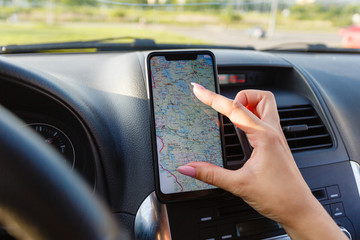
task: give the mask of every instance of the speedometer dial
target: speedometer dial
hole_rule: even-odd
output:
[[[51,125],[43,123],[32,123],[27,125],[33,128],[36,132],[42,136],[46,144],[48,144],[52,146],[60,152],[64,157],[70,165],[73,169],[74,168],[75,162],[75,151],[72,143],[68,136],[62,131],[59,129]]]

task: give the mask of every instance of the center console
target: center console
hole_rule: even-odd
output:
[[[241,199],[230,194],[215,198],[165,204],[160,203],[153,192],[142,204],[136,216],[135,227],[135,233],[136,239],[182,239],[195,240],[266,239],[275,239],[279,240],[290,239],[280,224],[264,217],[251,208]],[[354,230],[360,228],[355,221],[360,215],[360,208],[353,208],[354,200],[359,198],[359,193],[355,190],[360,186],[356,183],[360,178],[360,169],[358,163],[347,161],[344,162],[311,168],[302,169],[301,171],[316,198],[320,201],[329,214],[335,221],[345,234],[351,239],[359,239],[359,233]],[[308,211],[305,207],[302,211]]]

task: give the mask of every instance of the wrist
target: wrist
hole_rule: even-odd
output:
[[[291,219],[281,224],[285,230],[289,235],[293,239],[315,239],[319,240],[324,239],[348,239],[342,232],[334,221],[319,202],[317,201],[315,197],[311,196],[312,198],[304,206],[301,210],[299,209],[294,214]]]

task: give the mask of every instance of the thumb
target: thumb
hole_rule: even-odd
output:
[[[199,180],[218,187],[228,191],[232,191],[235,183],[241,182],[242,175],[236,171],[225,169],[221,167],[205,162],[193,162],[183,166],[181,166],[176,170],[181,174],[195,178]],[[238,184],[236,188],[239,188]]]

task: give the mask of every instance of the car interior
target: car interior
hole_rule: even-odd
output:
[[[26,225],[26,232],[37,232],[33,226],[38,226],[39,236],[47,236],[51,239],[117,239],[170,239],[290,239],[279,224],[262,216],[246,204],[243,200],[228,193],[219,197],[167,203],[160,202],[155,193],[155,181],[150,122],[149,96],[146,75],[146,57],[153,49],[114,51],[100,52],[3,54],[0,58],[0,103],[3,107],[1,117],[1,146],[3,159],[19,159],[19,163],[12,168],[1,167],[1,205]],[[359,55],[345,52],[332,52],[268,50],[206,48],[215,53],[221,94],[233,99],[239,91],[246,89],[270,90],[275,96],[282,128],[300,171],[315,196],[349,239],[360,239],[360,150],[359,146],[360,126],[360,108]],[[248,153],[234,126],[227,118],[223,117],[223,139],[225,154],[225,165],[231,169],[239,168],[247,161]],[[0,239],[12,239],[17,236],[13,223],[0,228]],[[34,130],[46,138],[44,145],[29,129]],[[49,150],[45,144],[53,143],[57,151]],[[10,148],[19,155],[6,154]],[[51,187],[52,182],[63,190]]]

